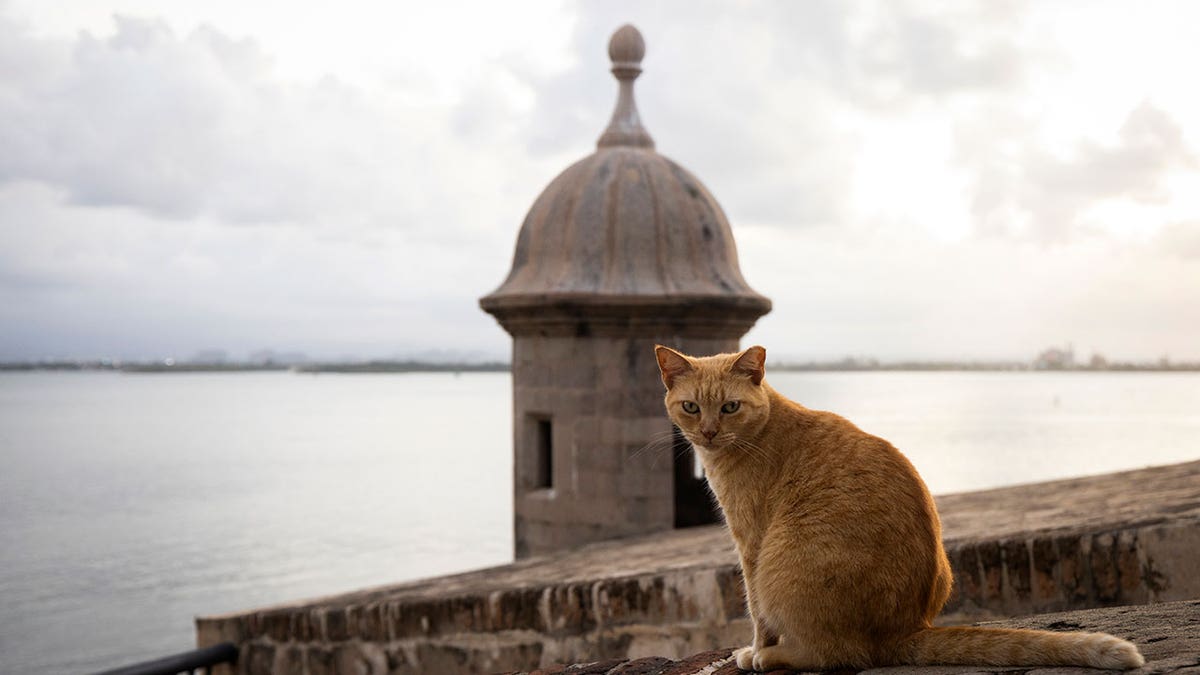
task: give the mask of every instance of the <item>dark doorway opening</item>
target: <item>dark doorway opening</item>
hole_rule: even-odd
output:
[[[672,451],[674,459],[674,526],[678,528],[691,527],[719,523],[721,519],[718,507],[699,468],[699,461],[690,443],[683,437],[678,428],[674,428],[673,433]]]

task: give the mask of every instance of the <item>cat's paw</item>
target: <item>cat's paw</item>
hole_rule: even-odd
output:
[[[752,663],[752,669],[758,671],[767,672],[782,668],[794,667],[789,658],[790,654],[783,646],[769,646],[758,650],[753,656]]]
[[[754,670],[754,662],[755,650],[753,646],[747,646],[734,651],[733,656],[739,669],[744,670]]]

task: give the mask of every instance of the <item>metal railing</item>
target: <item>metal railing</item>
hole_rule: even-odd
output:
[[[180,673],[192,673],[201,668],[203,673],[209,673],[212,666],[223,664],[236,664],[238,656],[238,647],[229,641],[209,647],[180,653],[170,656],[101,672],[93,675],[176,675]]]

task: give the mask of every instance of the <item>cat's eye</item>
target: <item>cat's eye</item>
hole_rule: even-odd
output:
[[[700,410],[698,405],[694,402],[690,401],[683,401],[681,406],[684,411],[689,414],[697,414]]]
[[[735,401],[729,401],[723,404],[721,408],[721,412],[725,414],[731,414],[737,411],[740,407],[740,401],[733,400]]]

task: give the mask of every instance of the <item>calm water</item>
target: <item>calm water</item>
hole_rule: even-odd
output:
[[[0,373],[0,673],[73,673],[118,665],[194,647],[192,618],[506,562],[512,547],[510,381],[507,374],[301,375],[282,373],[131,375],[112,373]],[[770,376],[774,387],[812,407],[837,410],[871,432],[888,437],[912,458],[935,492],[950,492],[1200,458],[1200,375],[1115,373],[779,373]]]

